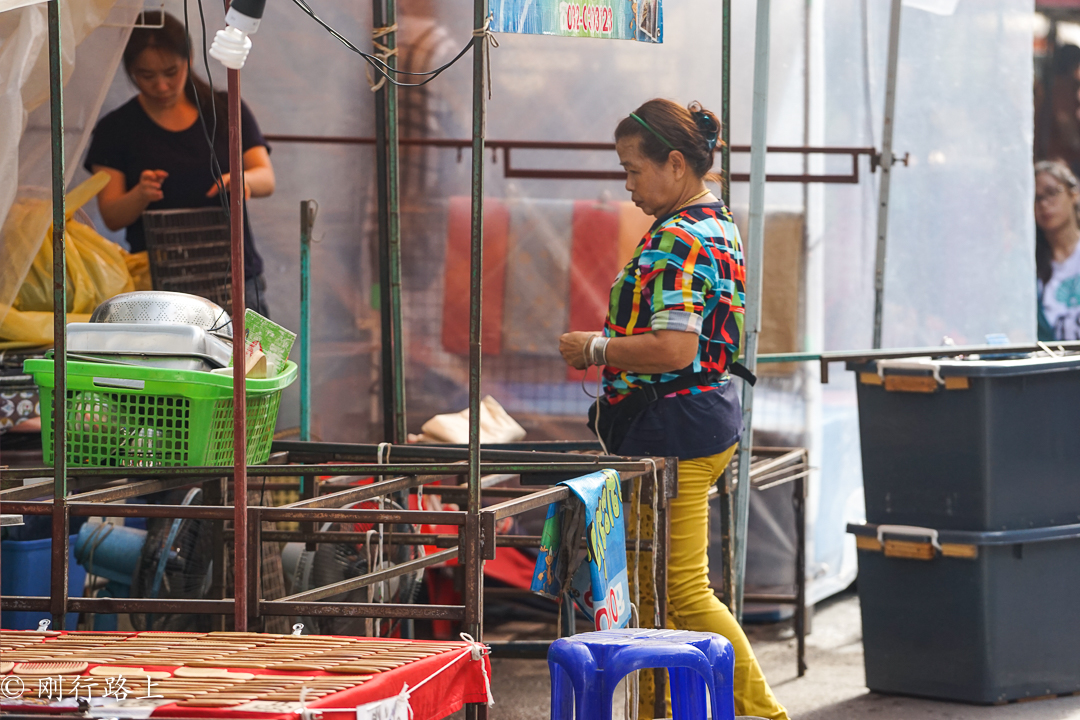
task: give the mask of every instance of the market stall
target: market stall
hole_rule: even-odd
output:
[[[84,702],[92,717],[140,716],[145,717],[251,717],[280,719],[346,713],[355,718],[385,717],[387,704],[393,717],[398,717],[398,702],[407,708],[405,717],[433,720],[455,713],[466,703],[490,702],[490,665],[485,648],[474,642],[415,642],[298,634],[291,635],[269,635],[258,633],[114,633],[2,632],[0,643],[6,661],[0,666],[1,708],[4,712],[79,709]]]

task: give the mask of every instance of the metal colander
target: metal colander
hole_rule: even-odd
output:
[[[230,316],[222,307],[211,301],[195,295],[163,291],[139,291],[118,295],[100,304],[90,318],[90,323],[132,323],[136,324],[181,323],[200,327],[207,331],[226,338],[232,338],[232,326]]]

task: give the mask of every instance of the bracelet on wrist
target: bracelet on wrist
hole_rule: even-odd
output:
[[[591,364],[599,366],[607,366],[606,349],[611,338],[600,336],[596,336],[590,346]]]

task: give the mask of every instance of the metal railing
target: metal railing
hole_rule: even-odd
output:
[[[507,178],[559,180],[626,180],[626,173],[620,170],[543,169],[515,167],[511,159],[513,150],[529,151],[615,152],[616,144],[608,142],[588,142],[509,140],[486,140],[486,147],[492,149],[492,162],[497,162],[501,150],[503,175]],[[766,149],[769,154],[847,156],[851,159],[851,170],[846,173],[775,173],[766,175],[766,182],[795,183],[856,184],[860,181],[860,156],[868,156],[872,171],[879,161],[877,151],[872,147],[771,146]],[[363,145],[378,146],[376,137],[269,134],[264,136],[268,142],[303,144]],[[472,141],[464,139],[424,138],[399,138],[400,146],[452,149],[462,152],[472,147]],[[749,182],[749,173],[730,173],[730,182]],[[748,154],[751,146],[734,145],[729,148],[731,153]]]
[[[468,473],[468,449],[419,446],[388,446],[391,454],[406,461],[389,463],[370,462],[380,453],[377,445],[290,442],[274,444],[273,464],[247,466],[248,477],[303,477],[301,499],[283,506],[249,505],[246,511],[247,557],[245,581],[235,585],[245,589],[250,622],[265,616],[316,616],[451,620],[471,624],[482,624],[483,600],[482,562],[494,558],[497,547],[540,547],[540,536],[495,536],[495,521],[563,501],[569,492],[566,486],[486,489],[485,494],[501,501],[473,513],[461,510],[425,510],[346,508],[342,506],[426,488],[426,494],[466,498],[469,485],[433,485]],[[150,468],[68,467],[68,482],[75,494],[56,499],[52,481],[0,489],[0,512],[24,515],[51,515],[67,524],[71,517],[191,518],[223,523],[234,519],[227,479],[232,467]],[[453,526],[458,533],[384,533],[386,545],[435,545],[440,551],[355,578],[271,600],[261,598],[260,557],[262,542],[356,542],[365,540],[366,533],[314,530],[315,523],[338,522]],[[484,452],[491,460],[479,464],[481,473],[521,475],[555,481],[605,469],[616,469],[624,483],[640,478],[664,484],[659,515],[663,536],[657,545],[656,587],[666,585],[667,499],[676,492],[676,462],[541,451],[493,449]],[[385,581],[453,559],[475,571],[467,573],[461,605],[332,602],[325,599]],[[61,597],[3,596],[0,603],[5,609],[49,613],[166,613],[232,615],[236,598],[173,599]],[[224,486],[220,505],[183,505],[116,504],[126,499],[201,484]],[[4,470],[5,485],[50,474],[51,468],[13,468]],[[337,488],[332,478],[317,485],[315,475],[333,478],[352,476],[372,477],[373,482],[355,487]],[[225,559],[224,541],[236,538],[235,530],[218,533],[214,557]],[[300,530],[263,530],[262,523],[282,521],[302,523]],[[52,574],[67,577],[69,557],[66,542],[61,562],[53,565]],[[666,604],[661,605],[662,621],[666,619]],[[641,549],[651,551],[654,543],[648,542]],[[213,584],[223,592],[224,583]]]

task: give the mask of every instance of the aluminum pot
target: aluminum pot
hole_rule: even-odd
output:
[[[200,327],[212,334],[231,339],[233,330],[229,314],[217,304],[199,296],[182,293],[163,291],[139,291],[120,294],[101,303],[95,310],[90,319],[90,323],[127,323],[142,324],[181,323]]]

